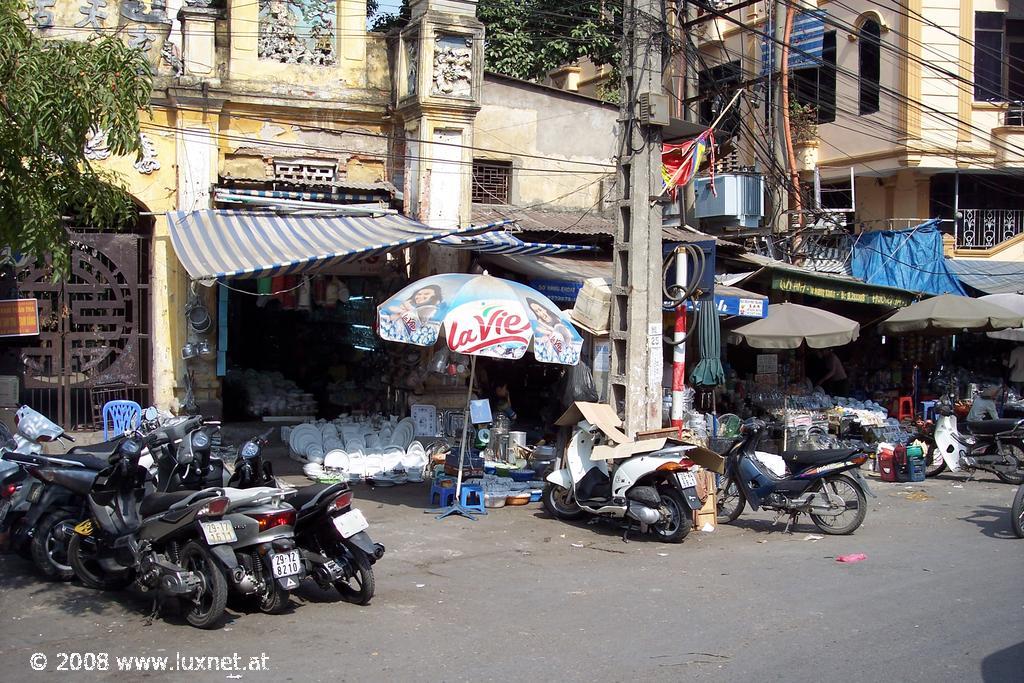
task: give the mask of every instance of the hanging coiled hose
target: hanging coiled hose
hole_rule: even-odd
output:
[[[694,244],[681,244],[671,252],[664,262],[662,273],[663,293],[665,299],[672,302],[672,309],[694,299],[700,294],[699,285],[703,279],[706,267],[706,256],[704,250]],[[665,284],[670,270],[673,266],[676,258],[689,258],[692,268],[688,269],[687,282],[669,285]],[[681,340],[677,341],[665,338],[665,342],[673,347],[685,343],[696,327],[696,319]]]

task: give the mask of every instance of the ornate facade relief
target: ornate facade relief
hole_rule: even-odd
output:
[[[122,0],[120,10],[121,15],[125,18],[134,21],[142,23],[150,23],[171,24],[172,22],[166,13],[166,0],[152,0],[151,7],[151,11],[145,13],[142,0]]]
[[[472,37],[440,34],[436,37],[433,62],[432,95],[452,97],[471,97],[472,71]]]
[[[107,132],[95,126],[94,126],[87,135],[84,150],[84,156],[90,160],[103,160],[109,158],[111,154],[107,142]]]
[[[260,0],[258,53],[260,58],[291,64],[306,64],[320,66],[330,66],[336,63],[336,4],[331,0]]]
[[[174,76],[179,77],[184,75],[184,65],[178,52],[177,46],[169,40],[166,40],[161,50],[161,58],[172,70]]]
[[[107,0],[87,0],[79,7],[79,11],[85,17],[74,24],[76,28],[81,28],[90,27],[97,30],[102,29],[102,23],[107,19],[108,15],[106,11],[107,4]]]
[[[405,96],[411,96],[417,94],[419,69],[419,38],[416,34],[404,38],[406,76],[407,80]]]
[[[155,38],[150,35],[144,25],[135,25],[128,29],[127,33],[130,37],[128,43],[130,47],[138,49],[147,53]]]
[[[142,157],[133,164],[135,169],[141,174],[148,175],[161,168],[153,142],[145,133],[140,133],[140,141],[142,149]]]
[[[55,0],[34,0],[33,5],[33,12],[32,16],[37,28],[42,29],[51,28],[54,24],[54,16],[50,8],[54,8]]]

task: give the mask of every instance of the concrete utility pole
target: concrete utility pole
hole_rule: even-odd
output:
[[[632,435],[641,430],[661,427],[662,381],[662,206],[652,201],[660,189],[662,132],[658,125],[647,125],[641,121],[641,100],[658,102],[662,97],[662,49],[667,30],[664,0],[627,0],[624,9],[624,35],[621,71],[622,85],[618,182],[619,194],[613,268],[611,330],[611,402],[615,409],[624,408],[626,433]]]

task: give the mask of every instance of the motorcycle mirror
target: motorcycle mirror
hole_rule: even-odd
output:
[[[146,407],[144,414],[144,419],[147,421],[154,421],[158,419],[159,415],[159,411],[153,406]]]

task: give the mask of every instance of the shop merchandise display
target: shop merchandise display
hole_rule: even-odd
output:
[[[294,382],[285,378],[280,372],[266,372],[249,369],[247,370],[233,370],[227,373],[226,382],[234,385],[240,390],[245,412],[254,417],[261,417],[270,415],[285,416],[311,416],[317,413],[317,404],[312,394],[305,392]]]
[[[426,448],[422,442],[414,440],[414,425],[411,418],[400,419],[394,416],[376,415],[370,418],[340,417],[333,421],[321,421],[299,425],[290,430],[288,441],[292,457],[304,463],[303,471],[308,477],[317,481],[345,481],[356,482],[365,480],[378,485],[423,481],[424,471],[429,461]]]

